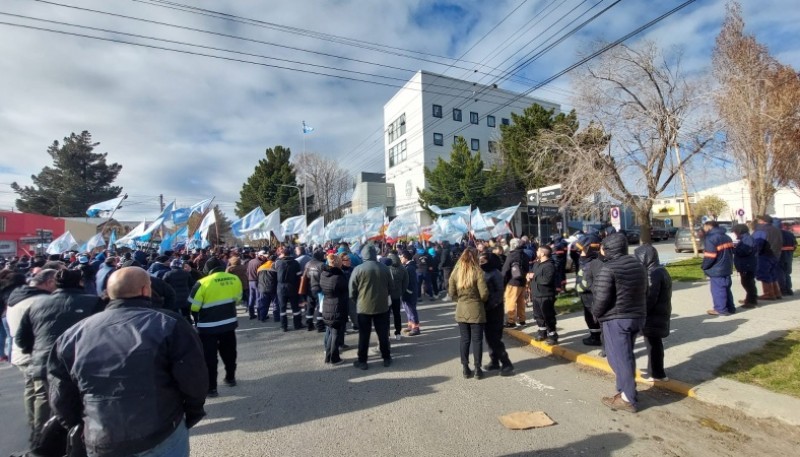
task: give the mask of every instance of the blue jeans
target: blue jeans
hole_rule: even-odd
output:
[[[248,311],[251,316],[256,315],[256,307],[258,303],[261,294],[258,292],[257,281],[248,281],[248,288],[247,307]]]
[[[183,420],[173,433],[158,445],[151,449],[134,455],[133,457],[189,457],[190,453],[189,444],[189,433]]]
[[[0,356],[6,356],[10,361],[13,344],[12,341],[12,336],[8,324],[6,317],[2,317],[2,326],[0,326]]]

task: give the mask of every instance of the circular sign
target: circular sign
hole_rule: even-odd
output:
[[[737,214],[739,217],[743,217],[745,214],[745,210],[743,209],[738,209]]]
[[[619,217],[619,209],[615,207],[611,209],[611,217],[615,219]]]

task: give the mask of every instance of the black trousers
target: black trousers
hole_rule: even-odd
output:
[[[484,329],[484,333],[487,344],[489,348],[489,356],[492,364],[496,364],[499,362],[508,363],[508,357],[504,343],[502,341],[503,331],[503,327],[505,323],[505,316],[503,304],[499,304],[494,307],[486,311],[486,323]]]
[[[746,295],[744,300],[745,304],[757,304],[758,293],[755,278],[755,272],[740,272],[740,278],[742,287],[746,290]]]
[[[472,324],[459,322],[458,325],[461,337],[460,342],[460,350],[461,362],[463,366],[469,366],[469,354],[471,349],[476,369],[481,367],[483,349],[482,345],[484,329],[484,324]]]
[[[541,331],[546,329],[548,333],[556,333],[555,297],[533,297],[533,314],[540,331]]]
[[[280,316],[282,328],[287,329],[288,327],[288,318],[292,317],[294,328],[298,329],[302,328],[302,317],[299,305],[299,296],[295,293],[290,292],[286,289],[282,290],[279,288],[277,293],[279,306],[280,306]]]
[[[216,389],[218,372],[217,369],[218,362],[217,353],[223,362],[225,371],[225,380],[231,380],[235,379],[236,364],[237,356],[237,347],[235,331],[231,330],[226,332],[213,334],[201,333],[199,335],[203,348],[205,361],[207,366],[209,381],[209,389]]]
[[[358,327],[359,331],[358,352],[358,361],[367,363],[368,351],[373,324],[378,338],[379,348],[383,359],[391,359],[389,340],[389,312],[374,315],[358,313]]]
[[[397,299],[391,298],[391,312],[393,316],[394,325],[395,331],[395,335],[401,334],[402,328],[401,305],[401,299]]]
[[[664,352],[663,339],[659,337],[655,337],[645,336],[644,338],[648,354],[648,375],[652,378],[662,379],[666,377],[664,369]]]
[[[583,306],[585,323],[586,323],[588,329],[593,333],[600,333],[600,325],[595,319],[591,311],[593,300],[593,295],[590,293],[579,293],[580,298]]]

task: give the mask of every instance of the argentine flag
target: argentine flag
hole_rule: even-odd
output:
[[[303,133],[306,134],[310,133],[314,131],[314,128],[310,126],[306,125],[305,121],[302,122],[303,128]]]
[[[104,216],[113,212],[119,208],[125,198],[127,198],[127,195],[122,195],[124,196],[119,197],[92,205],[87,209],[86,213],[88,217],[99,217],[102,213]]]

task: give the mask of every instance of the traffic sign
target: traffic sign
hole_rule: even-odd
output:
[[[539,200],[543,202],[548,201],[552,201],[556,200],[561,197],[562,193],[562,189],[560,184],[558,185],[548,186],[539,189]]]
[[[538,190],[531,190],[527,191],[527,199],[529,203],[529,204],[536,205],[538,202]]]
[[[618,231],[621,229],[621,224],[620,211],[619,207],[612,207],[610,210],[610,217],[612,226]]]
[[[533,217],[537,216],[538,212],[537,210],[537,206],[528,206],[528,214]]]
[[[18,240],[20,244],[24,244],[33,245],[41,243],[51,243],[53,240],[52,235],[46,235],[43,237],[22,237]]]
[[[528,206],[528,213],[531,217],[535,217],[539,215],[544,218],[549,217],[555,216],[559,214],[559,208],[554,206]]]
[[[740,208],[740,209],[737,210],[737,214],[739,217],[743,217],[745,214],[745,210]]]

